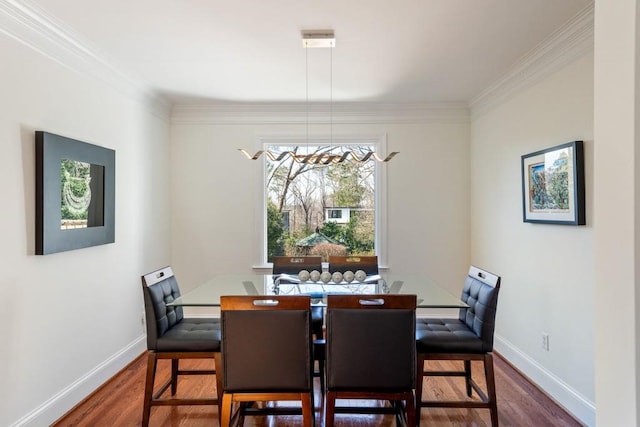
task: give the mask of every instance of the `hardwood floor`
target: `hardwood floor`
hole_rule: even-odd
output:
[[[53,425],[57,427],[80,426],[139,426],[141,422],[146,357],[142,355],[102,387]],[[581,425],[543,393],[524,378],[499,356],[495,354],[494,361],[498,399],[499,421],[501,426],[577,426]],[[181,407],[156,407],[151,410],[151,426],[178,427],[218,426],[217,409],[210,406],[185,406]],[[422,408],[421,413],[421,425],[449,427],[469,426],[490,426],[489,410],[461,409],[432,409]],[[453,398],[464,397],[464,381],[459,378],[425,378],[424,395]],[[213,395],[215,391],[215,381],[213,376],[197,376],[181,379],[178,388],[178,396],[200,396]],[[352,415],[342,414],[337,416],[336,425],[347,427],[374,427],[396,426],[391,416],[371,415]],[[280,416],[276,417],[248,417],[245,426],[293,427],[302,425],[300,416]],[[212,361],[197,360],[180,362],[201,369],[207,367]],[[316,393],[317,426],[321,425],[322,402],[320,394]],[[169,361],[160,361],[159,366],[160,378],[168,378]],[[473,370],[478,382],[483,385],[480,365],[473,364]],[[434,362],[433,367],[451,369],[455,362]],[[316,378],[316,390],[319,385]]]

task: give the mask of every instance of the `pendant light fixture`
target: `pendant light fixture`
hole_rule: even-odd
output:
[[[253,156],[243,149],[238,149],[248,160],[257,160],[263,153],[270,161],[280,161],[289,156],[297,163],[312,164],[322,164],[326,165],[347,162],[363,163],[372,160],[379,162],[388,162],[399,152],[393,152],[384,158],[374,151],[369,151],[360,156],[355,152],[348,150],[339,155],[332,154],[330,149],[327,153],[300,154],[293,151],[287,151],[276,153],[266,150],[257,151]],[[329,48],[333,49],[335,46],[335,38],[333,30],[306,30],[302,32],[302,41],[304,49],[317,48]],[[330,101],[330,115],[329,120],[331,129],[330,140],[332,146],[333,142],[333,96],[332,92],[333,86],[332,82],[333,78],[333,64],[331,58],[331,79],[330,88],[331,92]],[[308,87],[308,54],[307,52],[306,75],[306,137],[308,146],[309,110]]]

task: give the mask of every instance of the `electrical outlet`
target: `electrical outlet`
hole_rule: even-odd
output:
[[[549,351],[549,334],[548,334],[544,332],[542,334],[542,342],[541,340],[542,349],[546,351]]]

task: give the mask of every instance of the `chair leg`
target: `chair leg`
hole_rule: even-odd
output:
[[[313,427],[315,424],[315,413],[313,401],[313,391],[307,393],[301,393],[302,408],[302,412],[303,426],[306,427]]]
[[[325,388],[325,351],[326,341],[323,339],[315,339],[313,343],[313,347],[314,363],[317,362],[318,366],[317,376],[319,377],[320,381],[320,389],[323,395],[324,394]],[[314,377],[316,374],[314,371]]]
[[[149,424],[150,415],[151,403],[153,392],[155,376],[156,372],[157,360],[155,352],[149,351],[147,359],[147,371],[145,385],[144,400],[143,409],[142,426],[147,427]]]
[[[470,397],[472,396],[472,389],[471,380],[472,376],[471,371],[471,361],[469,360],[464,360],[465,381],[466,387],[467,396]]]
[[[493,358],[491,353],[486,353],[484,359],[484,367],[486,379],[487,393],[489,402],[489,406],[491,417],[491,421],[492,427],[498,427],[498,420],[497,399],[495,385],[495,380],[493,362]]]
[[[418,425],[418,421],[420,414],[418,410],[417,412],[418,406],[417,408],[416,401],[415,392],[413,392],[410,398],[407,399],[405,408],[407,416],[407,421],[408,427],[415,427]]]
[[[230,423],[232,406],[232,401],[233,395],[228,393],[223,394],[221,409],[220,423],[221,427],[229,427]]]
[[[320,385],[321,393],[324,394],[325,390],[325,362],[323,357],[322,359],[318,360],[318,367],[319,371]]]
[[[238,406],[238,408],[236,412],[236,415],[233,415],[233,402],[232,405],[232,413],[231,417],[237,417],[237,418],[236,426],[242,427],[244,426],[245,416],[245,409],[255,405],[257,403],[253,402],[240,402]]]
[[[215,373],[216,381],[216,390],[218,402],[218,419],[220,423],[222,414],[221,407],[223,400],[223,380],[222,382],[223,375],[223,371],[222,356],[220,352],[214,354],[215,365],[216,375]]]
[[[397,427],[401,427],[406,426],[407,420],[406,415],[407,414],[403,413],[404,409],[402,403],[402,401],[390,401],[392,407],[397,411],[399,411],[395,414],[396,426]]]
[[[336,400],[335,393],[331,391],[327,391],[325,399],[325,427],[334,427],[335,410],[335,406]]]
[[[419,353],[417,355],[416,384],[415,393],[415,401],[416,425],[419,426],[420,422],[421,405],[422,399],[422,395],[424,376],[424,369],[425,357]]]
[[[179,360],[180,359],[171,359],[171,395],[175,395],[177,391],[178,380]]]

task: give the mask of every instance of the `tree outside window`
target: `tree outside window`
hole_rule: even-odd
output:
[[[349,160],[335,164],[298,163],[289,155],[279,161],[266,161],[267,262],[275,255],[321,255],[326,262],[329,255],[375,255],[375,161],[360,163]],[[293,155],[324,154],[341,155],[351,150],[361,156],[375,148],[370,145],[338,145],[293,146],[273,145],[265,148],[273,152],[290,151]],[[332,209],[338,212],[349,211],[348,221],[337,222],[325,219],[325,212]],[[284,224],[285,212],[288,217],[287,228]]]

